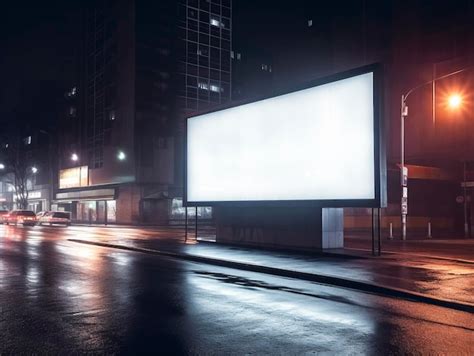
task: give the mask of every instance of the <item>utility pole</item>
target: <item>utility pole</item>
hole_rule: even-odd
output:
[[[408,171],[405,165],[405,119],[408,114],[408,107],[406,104],[406,98],[404,94],[401,97],[401,177],[401,203],[400,207],[401,211],[401,239],[406,241],[406,234],[407,212],[408,209],[407,206],[408,191],[407,187],[408,175]]]

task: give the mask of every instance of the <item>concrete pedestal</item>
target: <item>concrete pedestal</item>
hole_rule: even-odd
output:
[[[336,208],[268,207],[264,208],[216,207],[214,211],[216,215],[216,241],[228,243],[264,247],[270,247],[311,250],[320,250],[343,247],[343,208]]]

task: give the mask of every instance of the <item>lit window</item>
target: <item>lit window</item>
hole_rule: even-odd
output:
[[[213,26],[220,27],[224,27],[223,24],[224,23],[221,23],[218,19],[212,18],[211,17],[210,24]]]
[[[230,54],[231,58],[234,59],[234,51],[231,51]]]
[[[241,53],[237,53],[237,60],[241,60]]]
[[[67,98],[68,97],[72,97],[76,96],[77,92],[77,88],[76,87],[72,87],[74,88],[70,88],[72,89],[66,93]]]
[[[268,65],[264,64],[262,64],[261,67],[262,70],[267,71],[268,69]]]
[[[70,107],[69,110],[69,116],[71,117],[75,117],[76,115],[76,108],[74,107]]]
[[[116,117],[114,109],[113,111],[112,109],[109,113],[109,120],[111,121],[115,121]]]
[[[26,145],[30,145],[32,140],[31,136],[27,136],[29,137],[25,137],[23,140],[24,144]]]
[[[205,90],[209,90],[209,87],[207,83],[199,82],[198,84],[198,88],[201,89]]]
[[[308,23],[308,27],[312,27],[313,23],[313,21],[311,18],[309,21],[308,19],[307,25]]]
[[[208,56],[208,50],[206,49],[198,49],[197,54],[203,56]]]
[[[217,85],[212,85],[211,83],[210,88],[210,90],[213,92],[222,92],[222,88],[221,87]]]

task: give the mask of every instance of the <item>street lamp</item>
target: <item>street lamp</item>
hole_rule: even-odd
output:
[[[34,166],[30,168],[32,169],[31,170],[33,174],[36,174],[38,172],[38,168]]]
[[[405,93],[407,94],[402,94],[401,99],[401,154],[401,185],[402,189],[401,200],[401,236],[402,240],[406,240],[407,213],[408,211],[407,203],[408,195],[408,170],[405,166],[405,120],[408,115],[408,107],[406,102],[410,94],[420,88],[430,84],[433,84],[433,100],[435,95],[434,88],[435,81],[445,78],[464,72],[473,68],[474,66],[470,66],[430,80],[412,88]],[[456,109],[460,107],[462,103],[462,97],[458,94],[453,94],[448,97],[448,106],[453,109]],[[465,231],[467,225],[466,214],[465,212]],[[433,116],[434,114],[434,106],[433,108]]]
[[[2,163],[0,163],[0,170],[4,170],[5,169],[5,165]]]
[[[123,151],[119,151],[117,154],[117,159],[121,161],[125,160],[126,159],[126,155]]]
[[[74,152],[71,156],[71,160],[75,162],[78,161],[79,158],[77,154],[75,153]]]
[[[462,97],[458,94],[452,94],[448,99],[448,106],[452,109],[458,109],[462,103]]]

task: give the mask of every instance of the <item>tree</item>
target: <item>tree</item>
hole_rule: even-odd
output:
[[[28,185],[32,183],[33,176],[36,172],[36,167],[32,164],[31,156],[26,148],[28,143],[16,136],[16,137],[12,135],[8,137],[3,136],[0,152],[0,162],[1,166],[0,175],[0,179],[4,182],[10,184],[14,187],[14,190],[17,207],[21,209],[26,209],[28,205]]]

